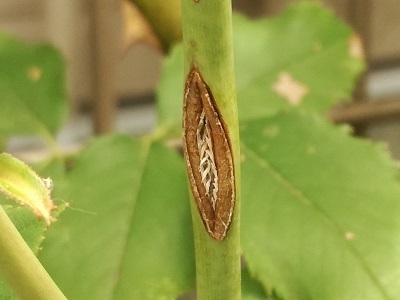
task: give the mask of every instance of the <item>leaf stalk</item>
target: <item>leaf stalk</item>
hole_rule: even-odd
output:
[[[40,300],[60,300],[66,298],[51,278],[29,247],[25,242],[14,225],[8,217],[3,208],[0,205],[0,274],[8,283],[19,298],[23,300],[33,299]]]

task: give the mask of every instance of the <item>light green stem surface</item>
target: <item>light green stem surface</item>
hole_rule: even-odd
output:
[[[208,235],[203,225],[193,199],[191,201],[195,240],[197,283],[197,296],[199,300],[206,299],[227,299],[231,300],[240,299],[241,292],[240,273],[240,232],[239,228],[240,210],[240,157],[237,110],[235,87],[232,36],[232,17],[231,2],[227,0],[182,0],[182,10],[183,34],[185,58],[185,77],[188,74],[191,64],[195,63],[212,92],[220,112],[228,128],[235,164],[236,192],[236,204],[232,223],[227,237],[221,242],[217,242]]]
[[[25,242],[1,206],[0,207],[0,274],[11,287],[19,299],[26,300],[52,300],[67,299],[58,288],[36,257]]]

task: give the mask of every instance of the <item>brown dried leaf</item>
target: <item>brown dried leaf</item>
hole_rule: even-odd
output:
[[[158,38],[150,24],[137,8],[131,1],[127,0],[121,0],[120,5],[123,18],[122,50],[122,53],[126,53],[133,45],[139,42],[143,42],[158,50],[162,51],[162,46]]]
[[[349,52],[352,57],[357,58],[363,58],[365,57],[362,40],[361,39],[359,35],[355,34],[353,34],[349,39]]]

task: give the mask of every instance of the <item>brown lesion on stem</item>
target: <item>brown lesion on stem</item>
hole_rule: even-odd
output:
[[[190,70],[185,86],[183,113],[183,146],[190,186],[199,212],[204,225],[210,236],[218,241],[222,241],[226,236],[231,223],[235,204],[235,184],[233,158],[227,127],[217,106],[210,89],[203,79],[197,67],[194,63]]]

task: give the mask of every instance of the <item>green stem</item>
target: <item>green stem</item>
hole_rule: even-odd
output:
[[[0,207],[0,276],[5,279],[19,298],[20,299],[50,300],[67,299],[56,285],[30,249],[25,242],[1,206]]]
[[[227,126],[231,142],[235,166],[236,190],[236,205],[230,229],[226,238],[221,242],[217,242],[208,235],[203,225],[193,199],[191,201],[195,240],[197,283],[197,293],[198,299],[240,299],[241,294],[240,281],[240,232],[239,228],[240,210],[240,158],[236,96],[235,89],[232,35],[232,20],[231,2],[227,0],[182,0],[182,21],[185,58],[185,74],[188,74],[191,64],[195,63],[212,92],[220,112]]]

